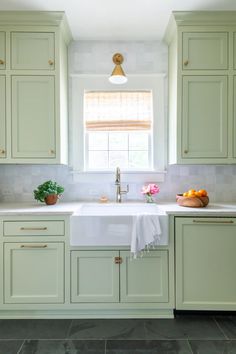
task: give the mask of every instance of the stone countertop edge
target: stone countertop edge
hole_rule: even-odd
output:
[[[83,201],[79,202],[61,202],[55,205],[48,206],[43,204],[29,203],[0,203],[0,216],[15,215],[40,215],[44,216],[51,215],[73,215],[78,209],[82,204],[97,203],[93,202],[88,202]],[[168,215],[185,216],[222,216],[220,217],[229,216],[236,216],[236,203],[228,202],[230,203],[210,203],[207,207],[201,208],[197,208],[183,207],[173,202],[160,202],[155,205]],[[133,202],[137,204],[137,201]],[[129,204],[133,204],[130,201]]]

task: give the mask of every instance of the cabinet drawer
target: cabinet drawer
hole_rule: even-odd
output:
[[[5,259],[4,264],[4,302],[10,304],[34,304],[64,303],[64,242],[52,243],[26,243],[4,243],[4,250]]]
[[[55,58],[54,49],[54,33],[43,33],[11,32],[11,44],[12,64],[11,62],[12,69],[37,70],[54,70],[54,56]]]
[[[224,69],[228,68],[228,33],[210,33],[183,33],[183,60],[182,64],[184,70],[205,70]]]
[[[35,236],[63,236],[65,231],[64,225],[64,221],[45,221],[41,220],[43,221],[4,221],[3,226],[3,235],[6,236]]]

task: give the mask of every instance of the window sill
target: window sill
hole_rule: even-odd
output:
[[[121,170],[122,183],[137,183],[158,182],[164,182],[167,171],[124,171]],[[74,182],[78,182],[78,183],[82,182],[93,183],[114,182],[115,176],[115,168],[114,171],[75,171],[77,170],[72,171],[74,178]]]

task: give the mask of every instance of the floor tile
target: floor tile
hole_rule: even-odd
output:
[[[95,320],[73,320],[71,328],[69,334],[69,338],[74,339],[145,339],[144,320],[138,320],[130,319],[126,320],[116,319],[104,319],[102,320],[99,319]]]
[[[236,339],[236,316],[216,316],[215,318],[218,324],[223,331],[227,338],[232,339]]]
[[[29,331],[30,325],[30,321],[28,320],[16,320],[13,319],[9,320],[0,320],[0,339],[24,339],[26,338]]]
[[[28,338],[33,339],[65,339],[67,336],[70,324],[71,324],[71,320],[0,320],[0,339],[24,339]]]
[[[57,319],[54,319],[50,320],[30,320],[30,327],[26,338],[29,339],[67,339],[70,326],[72,322],[72,320]]]
[[[105,354],[105,341],[72,341],[50,340],[26,340],[19,354]]]
[[[23,341],[15,340],[0,340],[0,354],[17,354],[19,350],[22,345]]]
[[[185,316],[178,316],[174,319],[168,319],[146,320],[145,324],[146,334],[146,339],[185,339],[225,339],[224,335],[215,322],[214,318],[202,316]]]
[[[233,341],[227,340],[216,340],[212,341],[206,340],[191,340],[189,341],[193,354],[235,354],[236,352],[236,341],[232,340]]]
[[[157,341],[153,340],[154,341],[132,340],[108,340],[106,347],[106,354],[165,354],[192,354],[189,344],[187,340],[172,340],[168,341],[164,340]]]

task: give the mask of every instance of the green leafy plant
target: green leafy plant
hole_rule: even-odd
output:
[[[38,186],[36,190],[34,190],[34,198],[39,201],[44,202],[46,197],[53,194],[60,195],[64,192],[64,188],[61,186],[56,183],[58,182],[54,182],[50,180]]]

